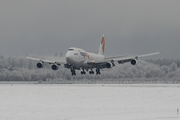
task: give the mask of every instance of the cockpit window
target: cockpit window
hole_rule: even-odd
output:
[[[80,52],[81,56],[86,57],[87,57],[87,54],[83,52]]]
[[[74,49],[69,49],[69,51],[74,51]]]

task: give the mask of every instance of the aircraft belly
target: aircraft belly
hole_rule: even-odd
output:
[[[81,68],[91,68],[91,66],[86,63],[79,62],[74,66]]]
[[[80,61],[72,58],[66,58],[67,63],[71,65],[75,66],[79,68],[91,68],[93,66],[86,64],[88,63],[84,63],[84,61]]]

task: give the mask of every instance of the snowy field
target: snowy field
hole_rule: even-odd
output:
[[[177,114],[177,108],[180,108],[180,85],[76,85],[44,84],[0,84],[0,120],[180,120],[180,115]]]

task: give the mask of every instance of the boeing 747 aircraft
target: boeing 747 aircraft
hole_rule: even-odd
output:
[[[110,68],[109,69],[113,67],[117,64],[131,63],[132,65],[136,65],[138,62],[138,58],[148,56],[159,54],[163,52],[164,50],[162,52],[158,52],[149,54],[133,56],[123,56],[109,57],[105,57],[104,54],[105,43],[104,34],[100,43],[98,54],[87,52],[85,50],[78,48],[73,47],[69,48],[67,52],[65,57],[55,58],[43,58],[31,56],[26,56],[27,59],[35,60],[38,61],[37,66],[39,68],[43,68],[44,64],[44,63],[48,63],[52,65],[51,68],[54,70],[58,70],[59,66],[64,65],[64,68],[67,68],[71,70],[72,76],[75,75],[76,75],[76,70],[81,70],[81,75],[86,74],[85,70],[86,71],[90,73],[88,74],[94,74],[93,68],[94,69],[95,69],[97,75],[99,75],[101,74],[100,69],[106,68]]]

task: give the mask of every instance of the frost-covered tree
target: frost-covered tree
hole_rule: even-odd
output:
[[[53,71],[49,65],[45,63],[43,68],[39,69],[36,66],[37,62],[35,61],[29,60],[24,57],[9,57],[1,56],[0,54],[0,81],[34,81],[41,80],[45,81],[49,80],[58,79],[71,81],[88,80],[92,81],[93,80],[97,81],[98,80],[114,80],[114,79],[123,81],[130,80],[158,80],[164,80],[166,77],[169,80],[178,80],[178,77],[180,77],[180,66],[179,68],[180,60],[178,59],[171,59],[173,60],[165,59],[152,60],[150,59],[146,60],[146,62],[140,62],[136,65],[134,66],[128,63],[124,64],[118,65],[110,69],[105,69],[101,70],[101,75],[89,75],[87,71],[86,73],[88,74],[84,75],[80,75],[80,71],[76,71],[77,75],[75,76],[71,76],[70,70],[65,68],[61,67],[56,71]]]

